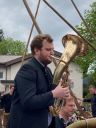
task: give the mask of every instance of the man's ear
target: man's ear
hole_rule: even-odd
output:
[[[35,55],[39,55],[38,54],[40,50],[36,48],[34,49]]]

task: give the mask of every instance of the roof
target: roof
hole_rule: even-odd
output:
[[[8,55],[0,55],[0,67],[6,67],[17,63],[21,61],[22,61],[22,56]],[[56,51],[54,51],[55,58],[56,57],[60,57],[61,55],[61,53]],[[24,60],[30,59],[32,56],[32,54],[29,54],[25,56]]]
[[[0,55],[0,63],[2,63],[2,64],[10,61],[18,58],[22,56],[9,55]]]

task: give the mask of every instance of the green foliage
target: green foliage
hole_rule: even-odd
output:
[[[19,41],[15,41],[11,38],[9,38],[2,40],[0,43],[0,53],[1,55],[5,55],[9,54],[10,55],[22,55],[23,54],[25,50],[25,46],[24,42]]]
[[[89,47],[88,51],[86,55],[81,57],[77,57],[75,60],[76,63],[80,65],[80,66],[83,70],[83,73],[84,77],[87,76],[87,72],[89,67],[92,62],[93,64],[93,62],[96,58],[96,56],[94,56],[94,50],[93,49]]]
[[[91,75],[92,79],[91,79],[90,83],[96,87],[96,71],[92,74]]]
[[[96,43],[96,1],[95,3],[94,1],[92,5],[90,5],[91,9],[89,10],[85,10],[84,16],[84,20],[85,20],[88,26],[88,27],[92,32],[95,38],[95,39],[93,38],[86,28],[86,27],[82,21],[81,24],[78,26],[76,26],[77,30],[91,43],[94,44],[92,43]]]
[[[4,34],[2,29],[0,29],[0,40],[1,42],[4,38]]]
[[[78,26],[76,26],[77,29],[83,37],[85,37],[90,43],[92,45],[96,48],[96,2],[93,2],[92,6],[91,4],[90,6],[90,10],[85,10],[84,17],[85,20],[89,28],[92,32],[94,36],[94,39],[93,37],[90,33],[86,28],[83,22],[80,22],[82,23]],[[96,51],[94,51],[90,46],[87,54],[88,55],[81,57],[77,57],[75,61],[76,63],[80,65],[83,70],[84,76],[87,76],[87,72],[90,65],[91,64],[92,64],[95,59],[96,61]]]
[[[85,10],[84,16],[83,16],[85,21],[86,21],[88,27],[91,31],[93,34],[90,33],[84,24],[83,21],[82,21],[80,25],[76,26],[77,29],[79,33],[89,41],[91,45],[95,47],[96,50],[96,2],[93,2],[91,6],[90,4],[90,10]],[[81,57],[77,57],[75,60],[76,63],[80,65],[83,71],[83,76],[89,79],[90,77],[90,82],[88,82],[88,85],[84,85],[83,84],[84,88],[83,96],[90,97],[89,93],[88,92],[88,86],[91,84],[96,85],[96,68],[90,70],[94,71],[93,70],[95,71],[89,75],[88,73],[89,67],[93,64],[96,59],[96,51],[94,51],[89,45],[89,49],[88,52],[85,56]],[[93,36],[94,34],[94,38]]]
[[[89,96],[89,92],[88,94],[89,90],[88,92],[88,87],[86,87],[84,88],[83,97],[87,97],[88,99]]]

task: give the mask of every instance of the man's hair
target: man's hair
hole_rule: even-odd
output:
[[[93,84],[89,85],[88,89],[89,87],[89,89],[92,88],[96,88],[95,85],[91,85]]]
[[[36,36],[35,36],[32,41],[30,47],[31,47],[31,51],[33,55],[35,54],[34,50],[35,48],[40,49],[42,48],[43,44],[43,42],[42,44],[43,40],[46,40],[50,43],[54,42],[53,41],[52,37],[50,35],[46,34],[40,34]]]

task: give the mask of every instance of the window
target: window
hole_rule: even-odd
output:
[[[3,77],[3,72],[0,72],[0,79],[4,78]]]

